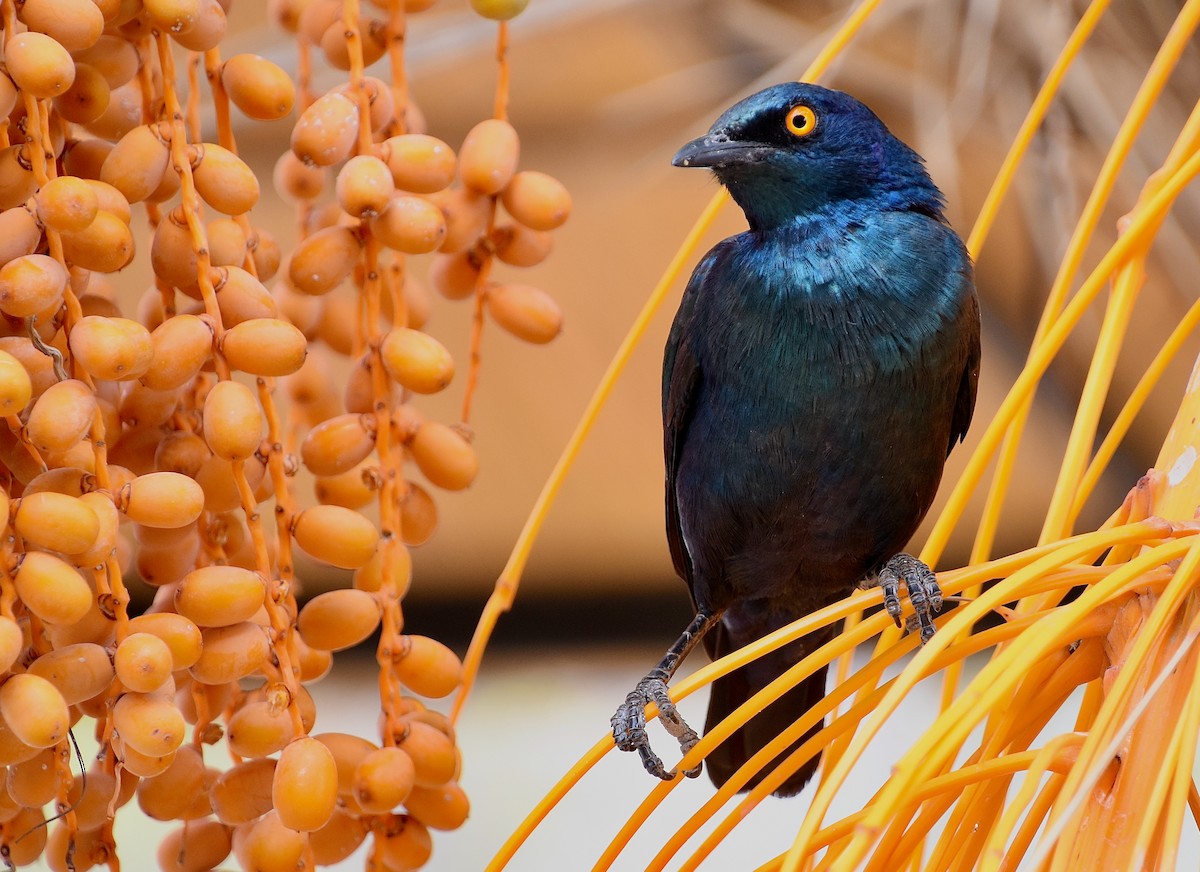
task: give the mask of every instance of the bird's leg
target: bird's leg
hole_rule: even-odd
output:
[[[885,608],[898,627],[903,626],[901,619],[901,608],[898,593],[899,584],[903,580],[916,615],[916,620],[919,627],[922,644],[932,638],[936,629],[933,622],[933,616],[941,611],[943,603],[942,593],[932,570],[922,560],[901,552],[889,559],[877,577],[866,580],[862,586],[866,588],[877,586],[882,588]]]
[[[703,636],[720,619],[720,613],[713,613],[702,609],[656,667],[640,681],[611,719],[614,741],[620,750],[638,752],[644,767],[648,772],[664,780],[675,778],[675,770],[666,770],[660,758],[652,751],[645,728],[645,707],[652,701],[657,704],[659,711],[658,717],[666,730],[679,741],[681,752],[685,754],[700,741],[697,733],[685,722],[668,695],[667,683],[682,662]],[[698,776],[702,768],[698,766],[683,773],[690,778]]]

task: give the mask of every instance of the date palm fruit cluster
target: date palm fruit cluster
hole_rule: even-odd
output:
[[[1,0],[0,160],[0,558],[0,858],[18,867],[42,858],[56,871],[116,863],[113,816],[131,804],[158,821],[179,821],[157,850],[163,870],[205,870],[234,858],[244,868],[270,872],[337,863],[369,839],[369,868],[396,872],[420,867],[432,853],[430,830],[457,828],[468,815],[453,724],[423,701],[453,694],[463,669],[455,654],[433,638],[405,633],[401,603],[412,579],[408,548],[428,540],[437,524],[436,489],[465,489],[478,471],[469,427],[428,419],[413,401],[451,385],[456,361],[424,327],[432,302],[414,271],[446,299],[474,299],[471,365],[463,398],[467,417],[485,323],[537,344],[558,335],[562,312],[542,290],[496,276],[497,271],[540,263],[571,208],[568,192],[551,176],[519,167],[519,137],[502,110],[476,126],[457,151],[431,134],[407,91],[403,51],[406,16],[432,6],[432,0],[272,0],[268,14],[297,41],[297,77],[256,54],[221,55],[232,0]],[[379,633],[380,723],[370,737],[322,731],[307,685],[328,673],[334,652],[357,644]],[[234,109],[246,124],[295,117],[291,143],[275,163],[274,188],[295,210],[299,241],[287,252],[253,213],[265,186],[237,152]],[[354,571],[351,584],[297,604],[296,548],[321,563]],[[321,94],[310,93],[314,60],[346,72],[345,80]],[[478,0],[477,11],[502,23],[526,5],[517,0]],[[81,734],[93,733],[100,750],[80,773],[71,748]],[[132,288],[122,270],[140,255],[153,271],[151,287]],[[135,615],[128,584],[152,586],[153,605]],[[201,90],[211,99],[216,136],[202,137]],[[316,479],[312,495],[296,487],[302,467]]]

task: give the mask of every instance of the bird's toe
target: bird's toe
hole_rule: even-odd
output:
[[[647,772],[664,780],[673,780],[678,773],[674,770],[668,770],[660,758],[652,750],[646,728],[645,707],[653,701],[659,708],[658,718],[668,732],[677,739],[684,754],[699,742],[699,735],[690,727],[679,713],[669,696],[666,681],[652,675],[643,679],[629,695],[610,720],[614,742],[619,749],[625,751],[637,751]],[[702,769],[697,766],[683,773],[689,777],[696,777]]]
[[[628,695],[625,703],[620,706],[610,720],[614,741],[619,750],[632,751],[649,742],[645,730],[645,711],[646,699],[636,690]]]
[[[912,626],[912,619],[904,623],[910,631],[919,630],[922,643],[927,642],[937,632],[932,618],[941,611],[944,601],[935,573],[923,562],[916,557],[901,553],[891,558],[881,571],[876,582],[883,590],[885,608],[899,627],[901,610],[898,593],[899,583],[903,582],[915,614],[916,626]]]

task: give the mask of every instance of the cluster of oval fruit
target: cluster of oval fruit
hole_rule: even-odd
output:
[[[518,136],[506,119],[484,120],[457,151],[426,132],[397,75],[404,15],[433,5],[426,0],[271,0],[270,13],[302,46],[350,73],[348,82],[308,101],[279,66],[256,55],[219,56],[230,0],[3,0],[0,108],[9,117],[0,157],[0,598],[0,854],[19,867],[43,856],[53,869],[83,870],[116,857],[112,814],[132,800],[153,819],[184,822],[159,846],[158,863],[167,870],[209,870],[233,853],[244,868],[271,872],[339,862],[371,836],[374,867],[395,872],[420,867],[432,852],[429,830],[457,828],[468,814],[452,724],[420,700],[452,694],[462,677],[458,657],[435,639],[404,633],[399,605],[412,575],[407,546],[427,541],[438,521],[433,495],[413,478],[447,490],[469,486],[478,467],[467,429],[426,419],[411,399],[446,388],[455,372],[450,352],[422,329],[429,308],[405,256],[433,253],[428,282],[447,299],[473,298],[503,329],[531,342],[549,342],[561,329],[561,313],[553,299],[531,286],[492,280],[492,263],[531,267],[546,257],[571,204],[563,185],[545,174],[518,170]],[[327,674],[334,653],[378,633],[382,689],[379,740],[319,731],[307,684]],[[290,253],[248,215],[262,194],[258,178],[237,153],[227,109],[230,102],[251,120],[276,120],[299,108],[290,148],[276,163],[274,186],[297,209],[301,239]],[[177,56],[207,71],[217,115],[217,142],[202,140],[194,104],[185,110],[176,79]],[[297,607],[293,545],[322,563],[353,570],[353,586],[327,591]],[[114,276],[135,257],[134,209],[146,210],[153,286],[132,300]],[[70,733],[92,724],[101,749],[84,774],[72,770]],[[136,577],[154,588],[150,609],[132,617],[126,581]],[[302,465],[315,477],[315,505],[297,506],[293,478]],[[482,15],[505,20],[526,0],[472,0]],[[235,764],[223,772],[204,749],[224,741]],[[334,381],[330,353],[353,360],[344,385]],[[362,72],[387,54],[392,83]]]

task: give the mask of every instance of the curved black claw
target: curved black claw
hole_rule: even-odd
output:
[[[658,718],[668,732],[677,739],[684,754],[699,742],[699,736],[683,719],[668,696],[666,682],[660,678],[648,676],[639,682],[610,720],[614,741],[619,749],[625,751],[637,751],[647,772],[663,780],[673,780],[676,776],[676,770],[667,770],[662,761],[651,749],[648,736],[645,729],[645,707],[652,701],[657,704],[659,711]],[[683,772],[688,777],[696,777],[701,773],[701,766]]]
[[[933,622],[933,616],[941,611],[943,600],[941,589],[932,570],[920,560],[910,555],[901,553],[888,560],[876,579],[872,579],[867,586],[878,586],[882,588],[885,608],[898,627],[903,627],[899,597],[899,584],[903,581],[914,610],[916,622],[923,645],[935,634],[936,628]]]

